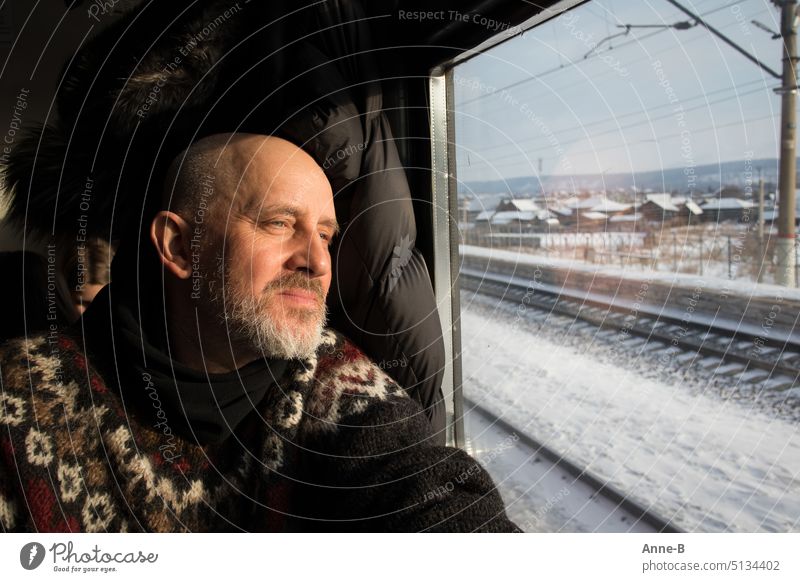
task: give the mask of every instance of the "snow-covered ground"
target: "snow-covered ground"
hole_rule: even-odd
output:
[[[571,259],[551,258],[545,256],[510,250],[464,245],[459,245],[459,253],[466,257],[476,257],[519,264],[563,269],[635,280],[647,279],[675,285],[693,287],[698,278],[698,274],[689,274],[671,271],[663,271],[643,270],[636,267],[622,268],[606,265],[597,265],[575,258]],[[766,297],[773,298],[777,295],[787,300],[800,301],[800,289],[794,289],[742,279],[731,280],[712,274],[703,276],[704,288],[749,297]]]
[[[687,531],[800,531],[800,427],[745,400],[724,399],[713,386],[687,386],[684,380],[648,377],[643,371],[649,364],[645,361],[612,362],[588,345],[575,345],[567,328],[533,335],[524,319],[515,318],[506,310],[493,308],[494,300],[462,295],[463,384],[466,396],[502,417],[522,431],[581,466]]]
[[[548,248],[568,248],[582,245],[595,247],[599,249],[606,248],[639,248],[643,246],[646,236],[645,232],[613,232],[601,231],[599,232],[584,232],[576,233],[572,232],[554,233],[517,233],[513,232],[503,233],[498,232],[491,235],[495,240],[501,240],[505,238],[523,240],[538,239],[540,246]]]
[[[620,532],[653,533],[657,530],[622,508],[612,500],[599,496],[594,488],[549,461],[528,445],[515,433],[509,433],[480,411],[467,407],[465,411],[465,428],[468,436],[467,451],[476,458],[489,470],[505,503],[507,514],[523,531],[533,533],[564,532]]]

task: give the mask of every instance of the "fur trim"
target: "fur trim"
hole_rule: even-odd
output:
[[[160,201],[162,175],[170,161],[192,141],[218,127],[215,119],[202,123],[221,76],[221,67],[217,66],[243,32],[247,18],[247,6],[231,0],[218,0],[206,3],[194,2],[188,10],[183,2],[152,2],[126,15],[87,43],[64,70],[56,103],[59,117],[47,125],[30,127],[12,151],[5,173],[6,186],[10,194],[9,219],[33,232],[73,235],[79,228],[87,234],[116,240],[120,226],[126,226]]]
[[[73,241],[76,233],[117,241],[138,233],[161,203],[163,177],[171,160],[196,139],[212,133],[236,130],[281,135],[303,147],[325,168],[337,193],[359,175],[362,148],[347,144],[364,144],[363,119],[350,98],[354,61],[331,59],[323,49],[324,39],[308,33],[309,27],[329,28],[333,24],[321,16],[324,6],[286,16],[300,7],[285,1],[244,3],[240,0],[222,0],[183,2],[154,0],[134,9],[90,40],[65,68],[56,101],[58,117],[43,127],[32,127],[11,154],[6,174],[11,196],[8,218],[32,232],[51,233]],[[349,152],[342,161],[340,151]]]

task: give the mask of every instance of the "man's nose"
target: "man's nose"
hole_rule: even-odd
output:
[[[316,231],[307,236],[299,236],[294,247],[290,258],[288,267],[294,271],[305,271],[311,277],[321,277],[327,275],[330,271],[330,256],[328,242],[322,239]]]

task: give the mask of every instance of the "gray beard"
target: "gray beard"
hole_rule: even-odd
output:
[[[258,297],[240,295],[230,284],[223,285],[232,279],[226,272],[222,261],[218,261],[215,276],[206,278],[209,284],[209,301],[221,324],[225,326],[231,345],[245,345],[261,354],[264,358],[295,359],[307,359],[315,354],[322,340],[322,336],[327,320],[327,307],[323,301],[321,312],[308,313],[304,315],[302,324],[280,326],[266,314],[265,303],[271,298],[266,295]]]

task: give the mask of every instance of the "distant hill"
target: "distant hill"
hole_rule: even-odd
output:
[[[631,189],[687,193],[691,188],[696,192],[716,191],[722,185],[745,185],[745,173],[748,167],[752,169],[753,188],[757,186],[758,178],[758,168],[762,168],[762,175],[766,183],[774,188],[778,178],[778,159],[742,160],[694,166],[694,183],[690,181],[692,171],[685,171],[684,167],[629,173],[586,174],[547,176],[540,177],[530,176],[511,178],[507,180],[476,181],[459,184],[459,193],[499,194],[532,195],[539,194],[544,190],[550,192],[562,190],[570,191]]]

